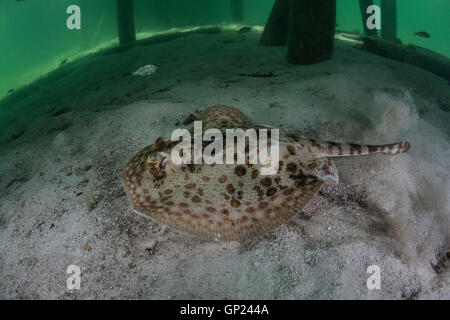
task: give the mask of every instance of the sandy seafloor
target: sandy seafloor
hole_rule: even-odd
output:
[[[94,56],[65,64],[58,73],[14,94],[19,96],[7,109],[15,120],[12,131],[1,134],[15,137],[0,147],[0,298],[87,299],[93,298],[170,299],[407,299],[450,298],[449,277],[450,186],[449,117],[450,90],[448,82],[426,71],[376,56],[354,48],[354,44],[336,40],[334,59],[312,66],[291,66],[285,60],[286,48],[256,46],[260,34],[250,33],[245,41],[235,41],[231,31],[213,35],[195,35],[151,46],[139,46],[126,52],[102,56]],[[272,125],[307,137],[346,142],[378,144],[407,140],[413,145],[409,153],[395,156],[378,155],[336,159],[341,184],[324,186],[306,208],[285,225],[264,236],[243,242],[211,242],[178,232],[133,213],[127,201],[121,180],[121,168],[139,150],[161,136],[167,137],[188,114],[198,112],[213,104],[227,104],[241,109],[256,122]],[[66,268],[72,263],[81,267],[81,290],[66,289]],[[368,265],[378,265],[381,270],[381,290],[371,290],[366,287]],[[145,78],[130,75],[145,64],[157,64],[159,71]],[[277,77],[256,79],[239,73],[272,72]]]

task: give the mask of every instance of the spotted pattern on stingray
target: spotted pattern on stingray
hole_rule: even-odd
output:
[[[154,143],[138,152],[125,166],[123,172],[123,179],[127,196],[134,210],[181,231],[216,240],[237,240],[251,238],[269,231],[286,222],[303,208],[325,182],[338,182],[338,174],[331,157],[358,155],[374,153],[398,154],[407,151],[410,147],[408,142],[377,146],[370,146],[317,141],[302,138],[298,136],[280,132],[280,159],[278,172],[272,176],[260,176],[260,166],[252,164],[221,165],[215,164],[176,165],[171,160],[171,150],[178,143],[162,138],[157,139]],[[220,105],[216,105],[205,110],[201,118],[203,122],[203,129],[216,128],[220,130],[228,128],[262,128],[252,124],[248,117],[236,108]]]

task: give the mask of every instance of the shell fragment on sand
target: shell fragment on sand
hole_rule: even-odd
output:
[[[133,75],[143,76],[147,76],[153,74],[158,68],[157,66],[153,65],[147,65],[140,68],[135,72],[134,71]]]

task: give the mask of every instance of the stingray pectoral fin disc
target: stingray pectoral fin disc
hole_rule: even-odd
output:
[[[221,208],[214,206],[206,206],[206,207],[189,202],[181,202],[181,206],[168,207],[164,206],[148,210],[138,203],[133,203],[136,212],[146,215],[157,221],[165,224],[177,230],[209,239],[230,241],[247,239],[262,235],[276,228],[290,220],[294,215],[300,213],[304,207],[317,192],[323,183],[322,181],[309,179],[309,181],[300,181],[300,184],[305,183],[296,187],[284,189],[276,199],[265,199],[246,207],[239,211],[234,208]]]

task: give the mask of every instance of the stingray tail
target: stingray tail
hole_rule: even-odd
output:
[[[382,153],[387,154],[394,155],[406,152],[410,149],[410,142],[401,142],[392,144],[382,145],[365,145],[351,144],[328,142],[316,142],[312,142],[312,149],[316,156],[321,157],[335,157],[346,156],[365,155],[377,153]]]

